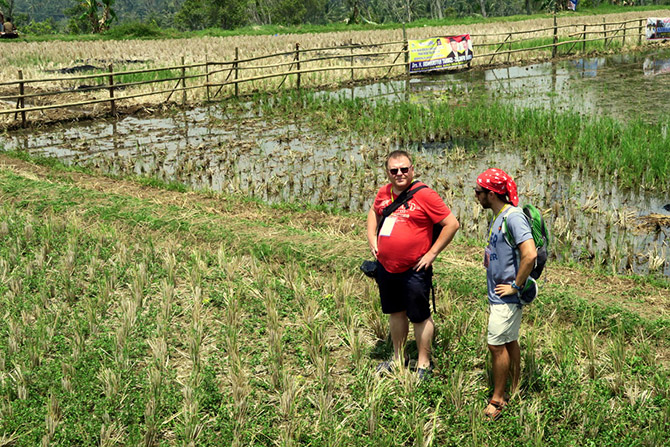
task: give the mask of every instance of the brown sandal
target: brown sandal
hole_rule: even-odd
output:
[[[490,405],[494,407],[495,411],[491,412],[492,413],[487,413],[485,408],[485,415],[489,420],[494,421],[498,419],[501,415],[502,411],[506,404],[506,402],[499,402],[492,399],[487,403]]]

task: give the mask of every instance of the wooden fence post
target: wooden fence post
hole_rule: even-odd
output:
[[[110,63],[108,67],[109,73],[108,79],[109,83],[110,109],[111,115],[114,116],[116,115],[116,110],[114,96],[114,84],[113,65],[111,64]]]
[[[296,89],[300,89],[301,85],[301,77],[300,70],[301,70],[300,63],[300,54],[299,43],[296,43],[296,53],[295,57],[297,70]]]
[[[19,86],[19,97],[17,102],[17,106],[20,106],[21,109],[25,108],[25,100],[24,96],[25,91],[24,89],[23,74],[22,70],[18,70]],[[26,112],[22,111],[21,113],[22,127],[26,128]],[[15,119],[17,118],[17,114],[15,112]]]
[[[239,49],[237,46],[235,49],[235,57],[233,66],[234,68],[235,75],[234,77],[235,81],[237,81],[238,77],[238,67],[239,53]],[[239,96],[239,87],[238,83],[234,81],[235,93],[235,97]]]
[[[607,25],[605,21],[605,18],[603,18],[603,26],[604,44],[604,48],[607,48],[608,43],[607,38]]]
[[[185,63],[185,58],[183,55],[181,58],[181,75],[182,97],[182,106],[186,106],[185,105],[187,101],[186,85],[185,83],[186,79],[185,78],[186,74]]]
[[[627,22],[626,21],[623,25],[623,31],[622,44],[622,48],[625,47],[626,33],[627,26]]]
[[[552,58],[555,58],[557,53],[557,43],[558,39],[557,34],[557,19],[556,12],[554,9],[553,20],[554,25],[553,32],[553,41],[552,54]]]
[[[509,63],[511,54],[512,46],[512,33],[508,34],[507,39],[509,39],[508,46],[507,62]]]
[[[642,29],[644,19],[640,19],[639,22],[638,40],[638,45],[641,45],[642,37],[642,33],[643,27]]]
[[[585,52],[586,50],[586,38],[587,32],[586,34],[587,26],[586,24],[584,25],[583,26],[583,44],[582,51]]]
[[[206,52],[205,57],[206,78],[206,97],[208,103],[210,100],[210,81],[209,68],[208,55]]]
[[[353,64],[354,66],[354,61],[353,52],[354,54],[353,47],[353,43],[351,39],[350,40],[350,52],[351,56],[350,56],[351,76],[351,82],[354,82],[354,71]]]
[[[404,45],[403,47],[405,63],[405,69],[407,74],[409,75],[410,70],[409,69],[409,61],[408,42],[406,30],[405,23],[403,23],[402,26],[403,37]]]

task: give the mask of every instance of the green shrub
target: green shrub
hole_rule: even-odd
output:
[[[151,39],[167,37],[167,33],[156,25],[152,23],[130,22],[132,23],[126,23],[115,26],[104,33],[105,36],[112,39]]]
[[[31,19],[30,23],[21,27],[20,32],[27,34],[38,35],[51,35],[55,34],[59,31],[57,26],[52,18],[48,18],[48,19],[40,22],[36,22]]]

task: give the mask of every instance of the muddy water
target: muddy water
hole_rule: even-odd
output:
[[[557,110],[572,110],[585,114],[607,115],[622,119],[638,117],[650,122],[656,121],[665,106],[670,85],[670,47],[655,47],[643,53],[613,55],[604,57],[546,62],[516,67],[508,67],[479,71],[464,71],[416,77],[408,81],[395,81],[336,90],[334,94],[350,97],[383,98],[391,100],[423,102],[432,101],[446,95],[457,95],[461,92],[478,93],[523,107],[542,107]]]
[[[251,116],[229,116],[224,109],[215,106],[167,116],[146,118],[128,117],[118,121],[101,121],[27,133],[14,133],[3,143],[7,150],[26,150],[32,154],[59,158],[65,163],[96,168],[108,173],[144,175],[187,184],[198,189],[244,193],[268,202],[288,201],[330,205],[358,212],[366,211],[377,187],[385,181],[378,165],[386,152],[397,147],[393,142],[353,138],[348,135],[323,135],[300,123],[273,123]],[[420,143],[407,148],[415,152],[418,177],[435,188],[452,208],[462,224],[462,234],[484,239],[488,217],[475,201],[472,188],[475,175],[492,165],[501,166],[517,178],[521,197],[543,209],[553,233],[552,249],[557,257],[610,266],[617,271],[660,271],[670,276],[670,228],[662,225],[641,228],[641,218],[653,213],[670,215],[663,207],[670,202],[669,193],[655,194],[619,190],[615,181],[594,178],[584,173],[553,169],[545,163],[531,163],[499,143],[463,141]],[[510,95],[503,98],[525,106],[557,106],[550,101],[572,104],[571,95],[579,89],[583,113],[611,113],[613,108],[593,99],[601,97],[586,87],[605,89],[599,83],[586,81],[603,73],[616,72],[615,66],[620,60],[625,69],[666,82],[670,75],[664,67],[670,59],[670,51],[666,59],[632,56],[584,61],[562,61],[547,71],[545,65],[502,70],[509,74],[503,83],[501,72],[461,73],[410,80],[408,90],[400,90],[400,84],[379,84],[348,92],[354,94],[425,100],[443,94],[446,76],[456,76],[461,89],[477,89],[497,95],[503,90]],[[513,93],[515,85],[533,84],[541,101]],[[613,82],[606,90],[613,99],[630,91],[624,82]],[[577,87],[554,88],[547,85],[567,85],[584,82]],[[568,73],[571,67],[583,74],[573,78]],[[645,66],[649,70],[658,68],[659,73],[645,75]],[[629,112],[614,111],[622,116],[630,116]],[[627,90],[617,93],[614,86]],[[523,81],[520,74],[529,72]]]

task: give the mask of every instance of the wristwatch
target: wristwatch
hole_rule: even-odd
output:
[[[520,292],[522,291],[522,288],[516,284],[515,280],[511,283],[511,287],[512,287]]]

